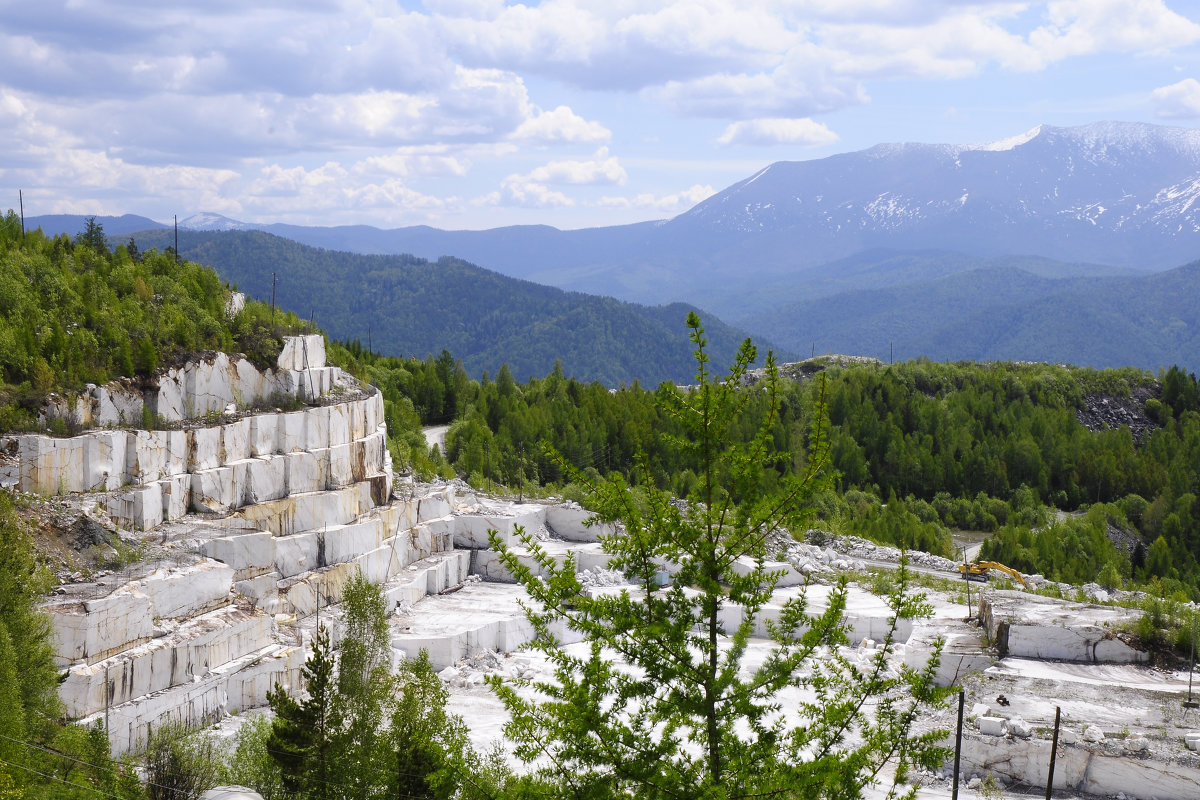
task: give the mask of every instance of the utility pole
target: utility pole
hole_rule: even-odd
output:
[[[1200,707],[1200,703],[1193,700],[1193,677],[1195,662],[1196,646],[1197,624],[1197,615],[1193,614],[1192,626],[1191,649],[1191,660],[1189,666],[1189,675],[1188,698],[1183,704],[1184,709],[1194,709]]]
[[[957,800],[959,789],[959,782],[961,743],[963,723],[963,715],[965,700],[965,692],[960,690],[958,698],[958,711],[953,775],[952,794],[952,799]]]
[[[1051,800],[1052,791],[1056,760],[1057,746],[1058,742],[1061,714],[1061,707],[1056,707],[1056,713],[1052,741],[1046,790],[1046,800]]]
[[[23,192],[19,188],[19,200],[21,224],[22,241],[23,245],[25,241],[25,230],[23,206]]]
[[[178,232],[178,222],[177,215],[174,215],[174,242],[175,260],[178,265],[180,260]]]

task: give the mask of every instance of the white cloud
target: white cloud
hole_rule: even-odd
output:
[[[597,122],[586,120],[576,114],[569,106],[561,105],[551,111],[540,111],[525,120],[512,135],[512,139],[530,141],[540,143],[594,143],[609,142],[612,132]]]
[[[737,122],[729,125],[717,141],[722,145],[769,145],[786,144],[806,146],[826,145],[838,141],[838,136],[824,125],[807,118],[763,118]]]
[[[778,66],[769,72],[733,74],[714,74],[690,81],[671,81],[660,87],[647,90],[647,95],[682,115],[714,118],[797,117],[867,103],[867,95],[856,79],[831,74],[828,67],[828,54],[811,45],[800,45],[789,51]]]
[[[561,192],[551,189],[546,185],[528,181],[505,179],[501,191],[493,191],[477,201],[476,205],[505,205],[529,208],[567,208],[575,205],[575,201]]]
[[[1036,48],[1050,61],[1075,56],[1106,52],[1162,53],[1200,40],[1200,25],[1169,9],[1162,0],[1055,0],[1047,5],[1048,23],[1032,32],[1029,37],[1030,44]]]
[[[659,213],[676,214],[687,210],[716,193],[713,187],[708,185],[694,185],[690,188],[674,193],[660,196],[652,193],[640,193],[632,197],[612,196],[604,196],[598,203],[599,207],[618,209],[641,209],[652,210]]]
[[[1193,78],[1187,78],[1179,82],[1152,90],[1151,99],[1158,117],[1168,119],[1188,119],[1200,117],[1200,82]]]
[[[600,148],[591,160],[566,160],[554,161],[536,168],[526,176],[510,176],[510,179],[526,180],[538,183],[584,185],[624,184],[627,178],[626,170],[621,166],[617,157],[609,155],[607,148]]]
[[[600,148],[590,160],[563,160],[553,161],[538,167],[525,174],[510,174],[502,182],[500,191],[488,194],[481,202],[492,205],[512,205],[530,208],[564,208],[576,205],[575,200],[562,192],[549,187],[566,185],[583,186],[624,184],[628,176],[617,157],[609,155],[607,148]]]
[[[426,220],[469,206],[451,195],[454,191],[492,203],[535,208],[588,208],[595,203],[666,214],[695,201],[692,190],[659,197],[631,179],[623,165],[650,158],[645,142],[670,142],[682,125],[653,119],[652,114],[718,119],[719,144],[826,144],[835,134],[809,117],[868,104],[884,82],[907,79],[913,97],[925,90],[920,81],[959,81],[981,74],[1034,71],[1081,56],[1158,56],[1200,43],[1200,13],[1186,0],[546,0],[423,0],[422,4],[365,0],[303,0],[246,4],[229,0],[182,6],[141,0],[44,0],[8,6],[0,39],[0,132],[7,144],[1,175],[9,186],[49,181],[63,194],[111,205],[121,198],[154,197],[158,205],[221,211],[262,210],[273,197],[284,212],[299,218],[307,201],[325,217],[371,209],[377,220],[411,214]],[[1200,118],[1200,81],[1190,78],[1152,92],[1153,107],[1161,118]],[[515,168],[501,158],[517,154],[525,165],[540,147],[596,147],[619,141],[623,160],[604,152]],[[704,165],[687,180],[715,181],[710,150],[672,154]],[[629,186],[629,196],[594,200],[602,190],[571,197],[567,186]],[[972,117],[970,102],[948,97],[925,105],[930,120],[950,102]],[[681,137],[681,149],[712,138],[700,130]],[[850,120],[836,128],[850,140]]]

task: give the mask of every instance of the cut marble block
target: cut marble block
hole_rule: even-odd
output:
[[[776,584],[776,588],[782,588],[800,585],[806,582],[806,576],[787,562],[771,561],[765,561],[763,565],[766,572],[771,573],[782,573]],[[743,576],[749,574],[755,567],[755,560],[747,556],[739,557],[733,564],[732,568],[736,575]]]
[[[131,584],[150,598],[153,616],[164,618],[177,618],[194,616],[229,603],[233,577],[235,570],[228,565],[210,560],[206,560],[192,566],[156,570],[146,577]]]
[[[355,415],[355,409],[359,406],[361,401],[354,401],[325,407],[327,414],[327,428],[328,440],[322,446],[326,447],[346,444],[365,435],[365,432],[355,435],[351,433],[353,427],[351,421]]]
[[[225,424],[220,426],[221,438],[221,463],[227,464],[233,462],[246,460],[249,456],[250,419],[244,418],[234,422]]]
[[[250,456],[263,456],[272,455],[278,452],[277,436],[280,414],[270,413],[253,414],[249,419],[250,423],[248,442]]]
[[[316,367],[324,367],[326,363],[326,353],[324,339],[320,334],[285,337],[283,348],[277,360],[278,366],[283,369],[292,370],[301,370]]]
[[[417,523],[448,517],[453,509],[453,494],[450,489],[443,492],[432,493],[417,499]]]
[[[194,473],[199,471],[215,469],[222,465],[221,454],[221,428],[218,426],[190,428],[186,431],[188,454],[188,471]]]
[[[590,526],[585,523],[595,515],[579,506],[549,505],[546,509],[546,524],[552,533],[564,539],[581,542],[594,542],[599,541],[600,536],[615,533],[615,526],[611,523],[598,523]]]
[[[49,603],[43,609],[49,612],[56,639],[56,663],[63,664],[83,659],[91,661],[102,659],[147,640],[153,635],[153,608],[149,595],[135,589],[126,589],[100,598],[79,602]]]
[[[123,492],[109,500],[108,511],[110,515],[117,524],[133,530],[148,531],[162,524],[164,515],[164,505],[161,486],[157,482],[148,486],[136,488]]]
[[[326,563],[338,563],[355,559],[360,555],[380,547],[383,539],[383,529],[382,520],[368,518],[344,525],[331,525],[322,532]]]
[[[285,453],[307,450],[307,432],[308,416],[303,410],[279,415],[277,426],[277,436],[276,440],[279,451]]]
[[[254,604],[273,614],[278,606],[278,598],[277,583],[283,578],[278,572],[267,572],[267,573],[243,580],[234,581],[233,588],[236,593],[250,599]]]
[[[60,686],[59,694],[70,717],[82,717],[103,710],[106,704],[119,705],[143,696],[204,677],[214,668],[275,643],[273,638],[274,622],[267,613],[246,608],[231,607],[211,612],[189,620],[167,635],[153,639],[107,659],[72,666]]]
[[[245,495],[248,466],[244,461],[217,468],[193,472],[192,477],[190,503],[192,508],[197,511],[215,513],[227,513],[242,506]]]
[[[326,489],[328,482],[328,450],[315,452],[291,452],[283,456],[286,460],[285,477],[288,494],[298,494],[322,491]]]
[[[159,431],[140,430],[131,432],[127,452],[125,473],[133,481],[145,484],[186,473],[188,465],[188,447],[187,434],[181,430]]]
[[[411,535],[415,551],[422,553],[432,553],[450,549],[453,545],[456,522],[455,518],[442,518],[419,524],[411,529]]]
[[[979,718],[976,722],[981,733],[990,736],[1003,736],[1005,732],[1005,720],[1000,717],[983,716]]]
[[[274,552],[274,569],[285,579],[300,575],[327,565],[323,559],[323,551],[320,533],[313,531],[308,531],[297,534],[273,538]]]
[[[211,539],[201,543],[200,550],[205,556],[224,563],[235,570],[234,580],[243,580],[269,572],[274,569],[275,555],[275,540],[269,532],[252,532]]]
[[[354,483],[351,460],[353,444],[347,444],[329,448],[329,488],[346,486]]]
[[[329,406],[319,406],[306,409],[302,413],[305,417],[304,436],[302,449],[311,451],[331,446],[330,426],[331,422],[331,411]]]
[[[287,467],[288,463],[288,456],[278,455],[271,455],[246,460],[247,477],[244,494],[239,504],[241,506],[253,505],[267,501],[280,499],[288,495]]]
[[[163,517],[165,521],[176,521],[187,514],[190,503],[191,474],[184,473],[159,481],[162,497]]]

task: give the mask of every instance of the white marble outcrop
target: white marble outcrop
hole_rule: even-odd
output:
[[[188,509],[219,514],[297,493],[325,491],[382,476],[390,486],[391,466],[387,451],[381,396],[377,393],[333,406],[319,406],[285,414],[272,414],[180,431],[97,430],[64,440],[35,434],[0,438],[0,450],[6,454],[5,473],[15,476],[16,489],[47,495],[94,491],[118,491],[107,509],[117,524],[136,530],[150,530],[164,521],[179,519]]]
[[[990,637],[996,644],[999,654],[1027,658],[1095,663],[1139,663],[1149,660],[1149,654],[1135,648],[1116,636],[1116,630],[1135,621],[1139,613],[1128,609],[1080,603],[1025,593],[998,590],[984,593],[980,600],[980,616]]]
[[[194,725],[214,722],[228,714],[264,705],[267,694],[277,684],[298,688],[301,684],[301,672],[305,656],[300,647],[272,644],[212,669],[204,676],[166,691],[145,695],[129,703],[118,705],[79,720],[80,724],[88,725],[107,719],[107,731],[113,753],[124,753],[144,746],[150,731],[166,721],[178,721]]]
[[[904,661],[907,666],[919,671],[926,667],[938,641],[943,645],[934,681],[938,687],[946,687],[957,685],[970,674],[983,671],[993,663],[994,657],[984,643],[982,631],[972,625],[960,621],[948,622],[943,620],[937,623],[919,623],[915,625],[906,643]]]
[[[84,717],[103,710],[106,705],[119,705],[149,694],[192,682],[209,674],[212,669],[260,649],[272,640],[274,622],[267,613],[235,607],[229,607],[190,618],[167,636],[158,637],[109,658],[73,665],[66,674],[59,692],[70,717]]]
[[[101,386],[89,385],[83,393],[70,396],[52,396],[43,409],[40,420],[60,419],[77,428],[141,425],[146,418],[175,422],[223,413],[231,404],[240,409],[266,402],[279,395],[308,400],[325,395],[343,379],[340,369],[326,366],[325,342],[320,335],[286,337],[276,368],[262,372],[244,357],[218,353],[176,368],[162,370],[150,379],[139,381],[123,378]]]
[[[154,633],[154,610],[149,596],[135,589],[127,588],[104,597],[82,601],[56,602],[47,604],[43,609],[49,612],[56,639],[56,661],[61,665],[79,660],[95,661],[123,651],[151,638]]]
[[[1060,739],[1056,760],[1054,788],[1110,797],[1121,795],[1162,800],[1190,800],[1200,796],[1200,770],[1172,759],[1149,758],[1143,751],[1133,756],[1123,748],[1078,744],[1065,745]],[[1044,786],[1048,772],[1051,741],[1039,736],[1022,737],[992,735],[988,736],[964,736],[962,743],[962,774],[995,774],[1009,784],[1020,783],[1032,786]]]

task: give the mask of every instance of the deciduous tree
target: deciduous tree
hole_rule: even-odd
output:
[[[846,583],[838,582],[822,612],[802,592],[768,610],[780,575],[766,563],[767,534],[802,519],[807,498],[820,483],[827,456],[823,413],[818,413],[809,437],[807,466],[770,494],[761,491],[778,404],[779,380],[773,357],[767,356],[765,382],[748,393],[741,384],[757,353],[747,340],[726,379],[710,375],[705,339],[697,316],[688,317],[697,365],[696,386],[685,392],[665,384],[657,394],[662,410],[685,431],[670,444],[697,456],[701,465],[693,491],[683,503],[659,489],[648,463],[637,496],[619,476],[592,486],[598,521],[622,523],[623,531],[601,539],[611,564],[636,582],[636,588],[592,597],[582,591],[572,558],[561,566],[529,536],[522,536],[545,578],[540,578],[493,534],[493,547],[534,600],[526,613],[537,634],[534,644],[555,665],[553,679],[533,684],[533,697],[495,679],[492,685],[512,716],[505,732],[517,745],[517,754],[574,797],[699,798],[856,798],[889,761],[902,781],[910,763],[931,763],[942,756],[931,736],[915,734],[911,724],[922,705],[939,700],[928,670],[920,674],[892,665],[889,655],[898,621],[926,610],[907,590],[903,572],[891,597],[892,627],[881,649],[861,663],[838,650],[845,642]],[[745,447],[726,434],[756,391],[771,398],[757,436]],[[563,649],[553,631],[564,624],[585,639],[582,645]],[[674,571],[669,589],[657,586],[664,566]],[[765,653],[754,639],[765,629],[772,642]]]

